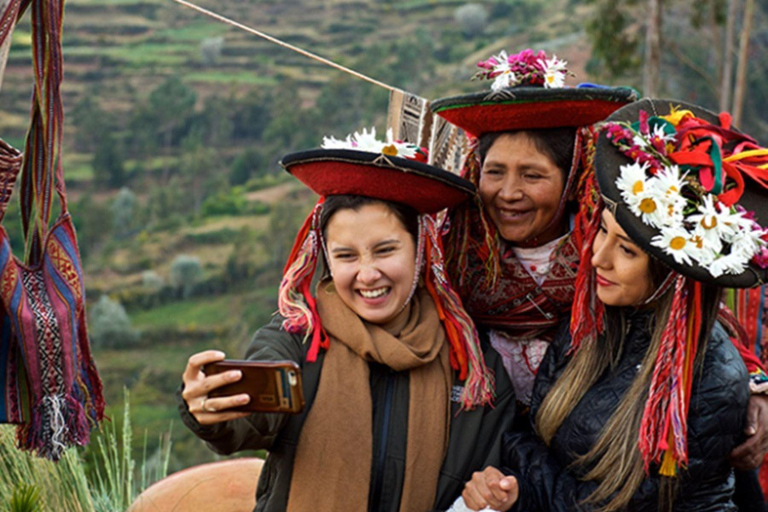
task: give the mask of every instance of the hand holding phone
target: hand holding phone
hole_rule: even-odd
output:
[[[227,409],[227,411],[248,412],[261,412],[298,413],[302,411],[304,403],[301,381],[301,371],[299,365],[292,361],[259,361],[237,360],[225,360],[206,364],[202,371],[208,376],[232,370],[241,370],[242,376],[240,380],[211,390],[207,395],[211,398],[229,396],[244,393],[249,395],[250,399],[248,403],[244,405]]]

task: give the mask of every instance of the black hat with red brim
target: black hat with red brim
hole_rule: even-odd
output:
[[[290,154],[284,157],[280,163],[287,171],[320,196],[341,195],[359,195],[408,205],[420,213],[436,213],[445,208],[453,207],[474,196],[476,192],[474,185],[458,176],[428,164],[405,158],[349,149],[314,149]]]
[[[635,162],[612,142],[605,131],[600,135],[597,143],[594,164],[599,190],[609,208],[622,228],[633,241],[644,250],[680,274],[698,281],[722,287],[737,288],[748,288],[766,282],[767,271],[753,262],[748,263],[740,274],[725,273],[715,277],[704,267],[694,261],[690,263],[680,262],[651,241],[661,232],[634,214],[623,198],[617,182],[622,166]],[[711,131],[719,137],[726,138],[734,142],[723,146],[722,159],[727,159],[731,154],[728,149],[740,141],[751,138],[730,127],[727,133],[720,130],[722,117],[701,107],[675,100],[645,99],[622,108],[606,119],[607,123],[617,122],[634,123],[640,119],[641,111],[651,116],[666,116],[674,112],[689,110],[696,117],[712,125]],[[737,205],[752,213],[756,222],[761,226],[768,226],[768,190],[745,175],[745,187]],[[695,173],[695,169],[687,172]]]
[[[636,90],[629,87],[609,87],[584,84],[574,88],[550,88],[527,86],[512,87],[497,92],[489,91],[445,98],[434,101],[430,104],[431,110],[449,122],[463,129],[469,135],[477,137],[487,133],[524,130],[587,126],[603,120],[616,110],[627,104],[638,100],[639,96]]]

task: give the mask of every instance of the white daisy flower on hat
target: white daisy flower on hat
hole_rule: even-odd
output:
[[[724,274],[739,274],[743,272],[748,260],[743,257],[743,255],[736,253],[732,253],[730,254],[721,256],[708,265],[708,269],[711,275],[716,278]]]
[[[376,153],[381,152],[381,148],[385,145],[381,141],[377,140],[375,127],[372,127],[369,133],[366,129],[362,129],[361,132],[356,132],[351,136],[357,150]]]
[[[689,251],[694,260],[696,260],[701,266],[706,267],[719,257],[722,250],[722,244],[718,238],[716,244],[708,243],[701,235],[694,233],[689,240],[691,244]]]
[[[506,51],[502,50],[498,56],[494,56],[493,58],[497,63],[493,68],[491,74],[493,75],[494,81],[491,86],[491,89],[495,92],[517,85],[518,79],[516,75],[511,68]]]
[[[619,176],[616,182],[617,187],[621,193],[622,197],[635,215],[639,216],[643,213],[640,209],[640,204],[642,200],[648,196],[649,188],[649,178],[646,172],[648,165],[647,163],[641,164],[634,162],[630,164],[622,165],[620,168]]]
[[[739,254],[747,261],[751,260],[752,258],[765,244],[761,237],[764,232],[760,229],[751,229],[741,230],[733,237],[731,244],[731,254]]]
[[[748,231],[752,229],[754,222],[751,218],[747,217],[745,211],[738,211],[720,204],[721,213],[718,225],[722,225],[721,237],[725,243],[732,243],[737,234],[743,231]]]
[[[662,249],[667,254],[673,257],[677,263],[691,265],[693,255],[696,251],[690,235],[687,230],[679,226],[666,226],[661,229],[660,234],[653,237],[651,244]]]
[[[413,158],[416,154],[418,148],[415,145],[394,140],[392,128],[387,130],[387,141],[381,141],[376,138],[376,131],[374,126],[369,132],[365,129],[348,136],[345,140],[340,140],[333,137],[324,137],[322,145],[322,149],[349,149],[374,153],[381,153],[388,156],[397,156],[403,158]]]
[[[346,140],[342,140],[338,139],[332,136],[324,136],[323,141],[321,147],[324,149],[352,149],[353,145],[350,134],[348,135]]]
[[[694,231],[695,235],[701,237],[711,248],[717,252],[722,251],[722,242],[729,240],[735,233],[735,229],[731,217],[731,213],[712,195],[705,195],[702,201],[698,206],[698,213],[689,216],[688,218],[694,225]]]
[[[682,189],[685,184],[685,175],[681,176],[679,167],[676,165],[670,165],[658,170],[655,176],[648,181],[648,188],[653,191],[653,196],[659,204],[659,209],[657,217],[661,225],[669,226],[682,223],[683,217],[683,211],[687,203],[686,199],[681,194]]]
[[[392,127],[387,129],[387,138],[386,142],[380,150],[384,154],[390,156],[397,156],[403,158],[413,158],[416,154],[418,147],[414,144],[394,140]]]
[[[544,73],[544,88],[562,88],[567,74],[567,62],[563,60],[559,60],[554,54],[552,59],[540,59],[538,62]]]

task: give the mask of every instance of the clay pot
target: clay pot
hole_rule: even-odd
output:
[[[263,463],[263,459],[253,458],[239,458],[195,466],[175,473],[149,487],[136,500],[126,512],[252,512],[255,506],[255,496],[256,486]]]

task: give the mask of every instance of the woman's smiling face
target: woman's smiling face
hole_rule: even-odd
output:
[[[601,224],[593,244],[593,252],[592,263],[596,273],[597,295],[598,299],[608,306],[635,306],[640,305],[651,295],[653,287],[650,269],[650,257],[631,240],[615,219],[614,215],[606,209],[602,213]]]
[[[541,245],[557,238],[567,232],[567,221],[562,213],[563,219],[553,220],[558,211],[565,185],[565,171],[559,168],[549,156],[539,151],[534,141],[524,132],[501,134],[493,143],[485,156],[481,171],[478,190],[486,211],[503,239],[519,246],[532,246]]]
[[[371,323],[377,324],[394,333],[407,320],[408,310],[405,306],[409,298],[416,275],[416,247],[413,237],[393,211],[383,203],[369,203],[357,209],[343,208],[332,215],[325,229],[326,247],[334,286],[342,301],[363,319]]]

